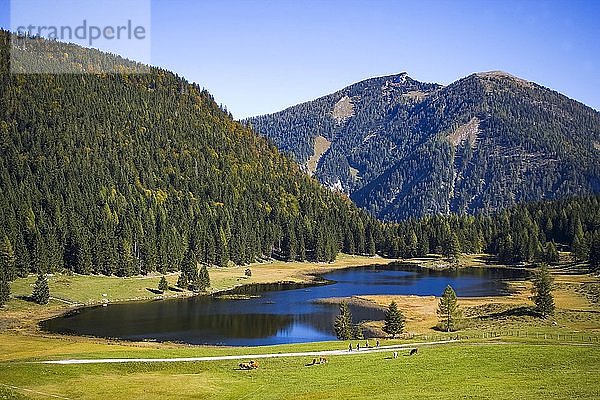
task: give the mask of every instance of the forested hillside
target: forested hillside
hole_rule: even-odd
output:
[[[380,222],[355,206],[345,195],[326,189],[302,171],[296,163],[217,106],[208,92],[163,69],[152,68],[148,74],[134,73],[137,66],[117,57],[70,45],[36,39],[35,46],[43,50],[34,61],[44,63],[63,57],[60,62],[74,62],[85,74],[9,74],[9,33],[0,31],[0,279],[4,284],[15,277],[33,272],[67,271],[125,276],[156,271],[178,270],[193,258],[206,265],[242,264],[273,257],[289,260],[332,261],[338,252],[403,257],[440,253],[454,259],[460,252],[489,252],[508,262],[553,260],[555,247],[573,251],[576,258],[589,261],[594,269],[600,262],[600,205],[598,196],[517,206],[496,214],[435,216],[408,220],[400,224]],[[598,167],[590,153],[584,151],[588,139],[580,137],[559,141],[550,149],[558,153],[561,147],[571,146],[570,164],[553,162],[557,169],[562,164],[580,183],[597,175],[579,175],[573,164],[577,155],[580,167],[595,171]],[[122,74],[91,73],[99,62],[122,66]],[[454,150],[434,135],[436,145],[454,155]],[[414,86],[414,90],[439,90],[438,86]],[[591,113],[589,124],[594,127],[596,114]],[[416,188],[411,195],[425,199]],[[555,177],[545,178],[550,186]]]
[[[288,259],[332,260],[349,234],[362,243],[372,244],[371,248],[356,247],[356,252],[375,252],[372,230],[379,223],[357,208],[345,197],[325,189],[315,180],[302,173],[294,161],[283,155],[272,145],[235,121],[217,106],[209,93],[168,71],[152,68],[148,74],[135,74],[135,64],[115,56],[71,45],[37,39],[28,41],[28,46],[37,49],[29,61],[39,63],[72,63],[85,74],[9,74],[9,33],[2,31],[0,35],[0,237],[4,264],[10,278],[31,272],[67,269],[79,273],[117,274],[123,276],[154,271],[178,270],[185,255],[193,252],[199,262],[223,267],[230,261],[240,264],[275,256]],[[102,64],[123,70],[120,74],[95,73]]]
[[[543,262],[554,263],[558,262],[558,251],[571,251],[572,260],[589,262],[591,270],[600,270],[600,196],[594,196],[551,201],[545,201],[519,205],[493,214],[433,216],[407,220],[397,225],[387,225],[391,228],[383,234],[381,247],[386,249],[387,255],[397,257],[410,257],[421,256],[431,253],[442,254],[450,259],[457,259],[461,253],[487,253],[497,255],[500,262],[506,263],[533,262]]]
[[[349,194],[356,204],[382,219],[396,221],[427,215],[499,210],[524,202],[589,194],[600,192],[600,113],[553,91],[501,72],[472,74],[446,87],[418,82],[403,74],[366,80],[314,101],[298,105],[274,114],[252,118],[244,121],[304,165],[315,152],[315,138],[323,138],[330,143],[317,162],[315,176],[327,186],[335,187]]]

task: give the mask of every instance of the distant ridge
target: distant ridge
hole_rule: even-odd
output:
[[[339,91],[276,113],[245,119],[256,131],[272,140],[283,151],[289,153],[303,166],[313,156],[311,172],[325,185],[348,193],[357,205],[386,220],[400,220],[424,215],[498,210],[523,202],[596,193],[600,191],[600,113],[559,93],[502,71],[489,71],[472,74],[447,86],[413,80],[407,73],[371,78],[351,85]],[[316,139],[332,143],[318,159],[314,160]]]

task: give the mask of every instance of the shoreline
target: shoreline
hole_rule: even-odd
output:
[[[44,321],[65,316],[76,311],[88,308],[100,307],[106,304],[119,304],[141,302],[164,301],[187,299],[199,296],[215,296],[224,295],[248,285],[291,284],[305,285],[309,286],[318,284],[319,276],[338,270],[371,265],[387,265],[401,260],[389,259],[378,256],[371,257],[361,256],[342,255],[334,263],[326,264],[303,262],[281,262],[273,260],[248,265],[218,268],[210,268],[211,278],[216,275],[218,280],[220,274],[242,273],[236,280],[225,284],[221,282],[204,293],[196,293],[185,290],[177,294],[107,299],[84,302],[73,301],[53,296],[51,291],[51,300],[49,304],[40,306],[32,304],[18,310],[6,313],[4,309],[0,311],[0,333],[15,333],[42,337],[69,338],[79,338],[85,340],[98,340],[113,343],[123,342],[129,344],[136,343],[171,344],[189,346],[193,345],[183,343],[154,341],[150,340],[134,341],[118,338],[106,338],[94,336],[60,334],[42,330],[39,324]],[[155,274],[148,276],[143,275],[123,278],[113,276],[87,275],[71,274],[73,275],[53,274],[48,276],[60,278],[78,277],[85,278],[94,278],[118,281],[124,279],[134,281],[147,281],[160,278],[163,274]],[[282,280],[275,275],[273,280],[263,276],[256,279],[244,277],[243,272],[248,268],[261,273],[276,268],[278,272],[284,271],[286,277]],[[22,295],[12,295],[17,300],[26,301]],[[167,273],[166,277],[176,277],[179,273]]]
[[[524,270],[530,270],[526,267],[510,266],[479,263],[440,268],[436,261],[443,261],[438,257],[431,257],[415,259],[387,259],[379,257],[369,258],[343,255],[335,264],[296,263],[285,263],[274,261],[252,265],[210,269],[211,276],[226,273],[237,278],[227,281],[222,279],[207,293],[199,293],[185,292],[177,295],[140,298],[111,300],[109,304],[116,303],[158,301],[182,299],[198,296],[213,296],[226,295],[247,285],[292,284],[309,286],[321,283],[322,275],[338,270],[369,266],[388,266],[394,263],[402,263],[416,267],[433,270],[441,270],[471,268],[506,268]],[[35,336],[89,340],[117,343],[121,342],[130,345],[135,343],[183,346],[193,346],[189,344],[173,342],[163,342],[152,340],[131,341],[126,339],[62,334],[45,331],[40,328],[40,322],[63,316],[80,309],[101,306],[102,300],[93,303],[81,304],[57,304],[41,313],[28,313],[28,319],[17,322],[7,329],[3,327],[0,332],[29,334]],[[475,303],[468,306],[480,306],[491,303],[514,304],[528,302],[523,296],[525,288],[519,287],[506,295],[491,296],[480,298],[459,298],[459,302]],[[358,305],[379,310],[385,310],[387,306],[385,294],[375,296],[351,296],[350,300]],[[428,298],[437,299],[433,296],[397,295],[396,298],[408,301],[410,311],[432,301]],[[251,278],[240,276],[246,268],[251,268],[254,274]],[[329,303],[338,303],[346,298],[327,298],[320,300]],[[146,280],[159,279],[160,275],[140,278]],[[254,279],[254,275],[264,271],[268,273]],[[415,332],[430,328],[419,325]],[[278,280],[283,270],[286,280]],[[516,284],[522,286],[523,281],[509,281]],[[366,325],[375,324],[379,321],[367,321]],[[471,258],[480,260],[482,256],[476,255]],[[139,276],[125,279],[140,280]],[[410,322],[414,322],[416,318],[406,318]],[[176,278],[177,274],[170,274],[172,278]],[[279,273],[271,276],[273,270]],[[6,323],[0,318],[0,323]]]

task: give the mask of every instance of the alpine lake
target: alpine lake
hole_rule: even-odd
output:
[[[447,285],[451,284],[459,297],[501,296],[510,295],[508,281],[523,280],[528,277],[528,271],[508,268],[464,268],[437,270],[416,266],[412,264],[394,263],[386,266],[362,266],[339,270],[318,276],[314,284],[279,283],[269,284],[247,284],[225,292],[182,299],[121,303],[78,309],[59,317],[41,322],[40,327],[48,332],[130,340],[147,340],[230,346],[254,346],[334,340],[333,321],[339,313],[339,305],[322,301],[323,299],[367,295],[406,295],[439,296]],[[350,304],[354,322],[384,319],[384,310]]]

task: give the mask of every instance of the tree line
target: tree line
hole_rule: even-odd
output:
[[[527,261],[545,257],[550,261],[556,258],[556,248],[571,250],[576,257],[597,269],[600,260],[598,196],[523,205],[495,214],[434,216],[397,223],[383,223],[356,207],[345,195],[328,190],[302,172],[295,162],[221,109],[206,90],[160,68],[151,68],[148,74],[123,73],[115,74],[90,73],[78,75],[10,74],[10,33],[0,31],[0,296],[5,297],[9,281],[30,273],[67,272],[128,276],[153,272],[183,271],[182,278],[201,289],[207,285],[203,270],[192,270],[191,265],[213,266],[242,265],[266,259],[334,261],[338,253],[408,257],[436,253],[455,258],[458,254],[488,252],[507,262]],[[34,39],[41,49],[37,62],[50,62],[58,56],[86,65],[93,65],[97,57],[117,64],[121,58],[63,43]]]
[[[495,255],[501,263],[515,263],[546,262],[550,264],[559,262],[559,250],[571,252],[572,260],[580,262],[588,262],[591,271],[598,271],[600,267],[600,195],[531,203],[520,205],[494,213],[481,213],[476,215],[456,214],[431,216],[418,219],[412,219],[398,224],[388,225],[379,244],[385,256],[410,258],[430,254],[441,254],[452,260],[456,260],[461,253],[473,254],[484,253]]]

